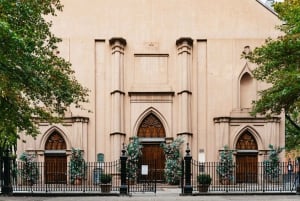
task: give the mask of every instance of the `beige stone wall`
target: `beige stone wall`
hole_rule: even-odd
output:
[[[59,54],[71,62],[79,81],[90,90],[89,103],[85,105],[92,113],[71,108],[69,117],[88,117],[88,122],[73,121],[59,125],[40,125],[42,134],[34,141],[26,137],[27,144],[19,143],[19,152],[26,150],[38,150],[42,161],[44,141],[51,129],[58,129],[66,140],[68,149],[75,147],[83,149],[87,161],[95,161],[98,153],[104,153],[107,161],[117,159],[123,142],[128,143],[130,137],[136,135],[140,123],[146,115],[152,112],[160,119],[165,129],[167,138],[174,138],[182,134],[190,144],[193,156],[196,160],[201,149],[204,153],[206,162],[218,160],[218,151],[226,144],[233,150],[238,137],[244,129],[249,128],[255,137],[260,151],[268,149],[268,144],[284,146],[284,117],[273,120],[251,118],[248,113],[249,109],[241,107],[241,93],[240,79],[244,72],[250,72],[255,66],[240,58],[246,45],[253,49],[257,46],[261,45],[267,37],[276,37],[279,33],[273,29],[279,22],[276,16],[255,0],[220,0],[216,1],[206,0],[91,0],[87,1],[77,0],[62,0],[65,10],[53,19],[53,32],[63,39],[59,49]],[[257,91],[267,86],[254,80],[251,93],[244,96],[257,98]],[[186,36],[189,40],[177,40]],[[110,41],[113,37],[117,40]]]

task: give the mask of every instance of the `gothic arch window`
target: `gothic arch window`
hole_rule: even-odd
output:
[[[66,143],[63,137],[56,131],[54,131],[48,138],[45,144],[45,150],[62,150],[66,149]]]
[[[159,119],[153,114],[151,113],[143,120],[138,130],[138,137],[145,137],[149,138],[154,137],[161,137],[159,138],[165,137],[165,131],[163,125]]]
[[[240,80],[240,108],[251,108],[252,101],[255,100],[255,96],[256,92],[254,84],[254,80],[252,76],[247,72],[245,73],[244,73]]]
[[[252,134],[249,131],[245,131],[239,138],[236,145],[236,149],[239,150],[257,150],[258,148],[257,143],[255,139]]]

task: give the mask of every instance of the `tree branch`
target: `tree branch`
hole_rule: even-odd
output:
[[[300,126],[292,120],[290,116],[287,114],[285,114],[286,119],[288,119],[288,120],[296,129],[300,131]]]

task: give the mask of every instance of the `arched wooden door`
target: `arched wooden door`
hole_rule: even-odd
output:
[[[57,183],[63,184],[67,183],[67,159],[65,151],[66,149],[66,145],[65,141],[61,135],[57,132],[53,132],[48,138],[45,145],[45,172],[44,170],[45,175],[46,183],[50,184]]]
[[[165,130],[160,120],[153,114],[149,114],[142,122],[138,130],[138,137],[144,139],[142,142],[143,147],[142,150],[142,156],[141,161],[145,161],[149,162],[149,169],[154,171],[156,172],[155,176],[157,181],[163,181],[164,179],[165,157],[163,150],[160,145],[161,142],[164,141],[165,137]]]
[[[245,131],[239,138],[236,145],[237,152],[236,159],[236,182],[239,183],[255,183],[257,182],[258,170],[258,162],[257,153],[258,146],[257,148],[257,143],[253,136],[249,131]]]

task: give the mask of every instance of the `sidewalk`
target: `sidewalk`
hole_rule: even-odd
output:
[[[0,196],[0,201],[238,201],[242,200],[253,201],[300,201],[300,195],[293,194],[291,195],[280,194],[280,193],[273,195],[240,195],[242,194],[236,195],[216,195],[216,194],[193,196],[180,196],[180,189],[167,189],[161,188],[156,194],[148,192],[146,193],[133,193],[129,196],[96,196],[92,195],[82,196],[74,196],[70,195],[60,196],[51,195],[40,197],[42,196]]]
[[[240,195],[236,196],[232,195],[208,196],[182,196],[167,194],[162,194],[159,192],[156,194],[135,194],[131,196],[111,197],[98,196],[76,197],[7,197],[1,196],[0,201],[230,201],[238,201],[242,200],[253,201],[299,201],[300,197],[295,195],[243,195],[245,196]]]

